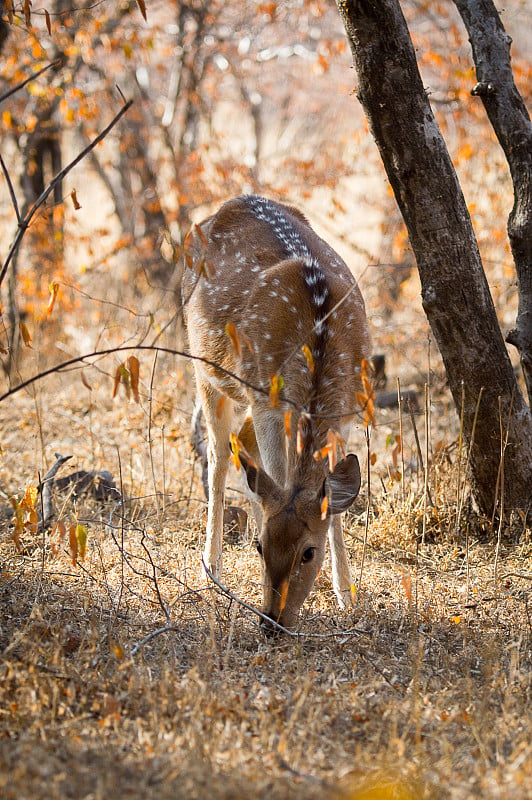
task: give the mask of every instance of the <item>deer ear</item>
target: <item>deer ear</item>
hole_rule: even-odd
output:
[[[361,486],[361,476],[359,464],[357,456],[349,453],[346,457],[337,463],[333,471],[329,474],[324,483],[324,491],[329,495],[328,514],[338,514],[348,509],[357,497]]]
[[[239,458],[243,469],[244,469],[249,489],[263,501],[277,494],[277,487],[275,483],[267,474],[264,470],[248,461],[240,451]]]

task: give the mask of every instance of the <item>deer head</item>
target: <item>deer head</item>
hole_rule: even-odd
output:
[[[324,559],[326,540],[331,516],[346,511],[357,497],[361,482],[359,463],[355,454],[347,454],[321,482],[316,489],[295,485],[285,488],[278,486],[263,469],[250,463],[240,454],[240,460],[245,472],[249,488],[259,498],[262,508],[262,522],[257,543],[257,550],[261,559],[263,594],[263,614],[286,629],[295,625],[302,605],[311,590]],[[263,620],[262,627],[275,632],[276,627]]]

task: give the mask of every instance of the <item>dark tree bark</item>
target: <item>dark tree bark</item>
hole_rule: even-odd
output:
[[[471,447],[471,464],[475,495],[481,509],[491,516],[497,503],[503,511],[519,508],[529,511],[532,505],[532,417],[516,381],[499,327],[466,204],[453,165],[434,117],[422,83],[407,25],[397,0],[337,0],[349,39],[359,80],[357,95],[363,106],[406,225],[416,258],[421,280],[423,306],[442,355],[450,387],[457,409],[461,410],[463,393],[464,432]],[[506,448],[501,441],[501,427],[507,439]],[[475,414],[478,403],[478,419],[475,432]]]
[[[530,403],[532,403],[532,124],[525,105],[515,85],[511,67],[510,50],[511,40],[505,31],[492,0],[454,0],[468,33],[472,47],[478,83],[471,92],[481,98],[495,133],[504,151],[510,170],[514,188],[514,205],[508,221],[508,232],[517,273],[519,304],[515,328],[505,338],[518,349]]]

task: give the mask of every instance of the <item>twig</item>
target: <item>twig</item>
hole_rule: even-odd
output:
[[[72,458],[72,455],[63,456],[59,453],[55,453],[56,461],[39,485],[42,495],[42,517],[40,525],[44,532],[50,519],[54,516],[54,512],[52,500],[52,492],[51,490],[52,480],[63,464]]]
[[[148,440],[149,456],[152,476],[154,493],[158,516],[160,513],[160,509],[159,496],[157,491],[155,469],[153,452],[152,431],[153,390],[155,374],[158,354],[156,350],[155,353],[151,372],[149,392],[148,411]]]
[[[260,618],[268,622],[269,625],[273,625],[277,630],[299,640],[304,639],[329,639],[349,635],[368,635],[368,632],[361,629],[352,628],[328,634],[321,634],[303,633],[289,630],[250,604],[244,601],[232,592],[219,581],[208,568],[202,558],[202,565],[207,575],[224,596],[231,600]]]
[[[252,613],[271,624],[278,630],[292,637],[298,638],[302,635],[297,632],[291,631],[280,624],[265,614],[243,600],[233,593],[219,581],[209,569],[202,558],[203,569],[209,578],[221,592],[225,596]]]
[[[367,454],[367,498],[366,515],[364,531],[362,556],[360,566],[358,582],[357,599],[360,597],[362,586],[362,581],[366,555],[369,529],[369,521],[371,502],[371,471],[370,434],[369,428],[365,428],[365,434]]]
[[[47,369],[23,381],[0,395],[0,403],[13,395],[50,375],[60,372],[78,364],[85,364],[86,359],[97,358],[122,352],[128,352],[132,350],[147,351],[154,351],[181,357],[213,367],[223,374],[233,379],[241,385],[269,398],[269,390],[257,386],[246,380],[212,360],[173,348],[159,346],[135,344],[104,349],[74,357]],[[333,415],[331,419],[340,419],[348,417],[352,417],[360,412],[359,408],[353,410],[349,410],[341,414]],[[299,412],[305,411],[296,402],[286,398],[282,398],[282,403],[293,408]],[[320,414],[311,414],[314,419],[322,419]]]
[[[4,176],[8,185],[9,192],[11,197],[12,204],[17,218],[17,223],[20,224],[21,222],[21,215],[13,185],[8,171],[3,158],[0,153],[0,162]]]
[[[170,612],[167,604],[163,600],[160,590],[157,578],[157,568],[152,558],[151,553],[145,544],[144,541],[146,534],[144,530],[143,532],[140,543],[147,556],[152,569],[152,580],[160,607],[164,614],[166,619],[167,625],[172,625]]]
[[[397,376],[397,394],[398,404],[399,426],[400,447],[401,461],[401,493],[403,508],[405,503],[405,467],[404,452],[403,429],[403,409],[402,402],[400,378]]]
[[[509,432],[514,400],[515,386],[512,391],[506,431],[503,429],[502,406],[502,398],[499,396],[499,409],[501,446],[500,459],[497,484],[500,490],[500,506],[499,521],[497,533],[497,540],[494,565],[494,577],[496,583],[497,581],[498,565],[505,509],[504,506],[505,498],[504,494],[505,480],[505,474],[504,470],[505,464],[505,455],[509,437]],[[493,515],[495,515],[497,496],[494,503],[494,510]]]
[[[47,65],[31,75],[27,78],[0,96],[0,103],[1,103],[8,98],[28,84],[30,82],[34,80],[46,71],[55,66],[56,67],[61,65],[61,59],[56,59],[56,60],[48,64]]]
[[[132,657],[136,655],[144,645],[148,643],[152,639],[164,633],[168,632],[179,631],[180,627],[173,624],[171,624],[157,629],[148,634],[139,642],[132,648],[131,653]]]

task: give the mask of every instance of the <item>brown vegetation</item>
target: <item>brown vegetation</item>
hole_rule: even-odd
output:
[[[1,410],[3,430],[24,431],[25,447],[15,435],[4,443],[2,483],[12,493],[36,479],[28,444],[39,441],[40,432],[59,449],[76,442],[76,466],[108,467],[122,486],[123,500],[101,504],[85,496],[56,495],[55,507],[64,519],[81,521],[88,529],[87,555],[74,566],[67,543],[53,552],[54,534],[23,533],[21,552],[16,552],[6,519],[1,542],[1,794],[6,798],[108,797],[111,792],[133,797],[268,797],[289,798],[336,797],[341,785],[357,797],[369,775],[381,781],[378,797],[526,798],[530,787],[530,644],[532,631],[528,599],[532,551],[529,534],[517,523],[497,542],[482,535],[478,522],[466,507],[457,521],[457,451],[443,449],[432,459],[429,486],[433,507],[426,503],[423,474],[416,474],[414,436],[405,419],[406,478],[371,498],[366,539],[364,502],[346,520],[348,547],[360,584],[353,614],[337,611],[327,564],[307,605],[298,636],[273,640],[264,638],[252,613],[201,582],[199,564],[205,517],[198,474],[194,476],[185,415],[178,412],[187,399],[172,400],[173,379],[160,379],[151,401],[151,447],[147,435],[150,406],[110,404],[111,379],[95,390],[92,417],[86,418],[71,389],[52,386]],[[250,537],[226,547],[225,583],[230,591],[249,603],[260,603],[259,563]],[[386,794],[385,779],[401,794]],[[161,493],[155,499],[152,478]]]
[[[2,80],[9,87],[44,64],[58,45],[67,66],[3,106],[2,153],[13,179],[28,172],[27,132],[52,111],[66,153],[73,156],[112,119],[119,105],[114,83],[136,102],[130,115],[63,186],[63,203],[50,214],[65,238],[45,239],[49,214],[38,217],[20,252],[16,285],[1,300],[18,312],[29,338],[8,368],[2,391],[71,356],[143,342],[175,347],[183,332],[175,321],[179,245],[187,223],[214,210],[220,199],[252,189],[299,206],[352,267],[366,299],[375,349],[386,354],[389,391],[399,385],[417,391],[420,411],[381,409],[367,449],[362,422],[354,432],[353,449],[366,465],[361,496],[345,521],[348,549],[358,582],[353,612],[338,612],[327,562],[305,607],[297,636],[265,640],[255,615],[237,601],[260,603],[259,566],[252,533],[225,546],[224,594],[199,576],[206,517],[199,472],[188,438],[193,395],[191,365],[168,354],[140,354],[139,403],[125,399],[123,366],[131,352],[90,359],[0,401],[0,796],[6,800],[88,798],[355,798],[526,800],[532,786],[530,532],[518,515],[504,528],[475,514],[469,494],[468,458],[440,362],[423,315],[413,257],[352,93],[354,76],[337,12],[319,3],[253,5],[218,2],[158,2],[148,7],[149,28],[142,25],[136,3],[121,3],[119,17],[105,18],[102,5],[70,20],[53,17],[50,39],[41,14],[28,34],[22,14],[3,49]],[[512,196],[506,168],[482,111],[469,95],[472,77],[468,41],[448,3],[405,3],[430,97],[464,188],[502,328],[513,326],[517,307],[515,277],[505,231]],[[110,470],[122,495],[105,503],[65,488],[54,495],[56,518],[65,522],[65,537],[23,526],[16,550],[10,496],[21,497],[49,471],[57,452],[73,458],[58,472]],[[504,23],[525,46],[530,3],[511,3]],[[6,186],[0,199],[3,258],[18,224]],[[74,564],[67,532],[78,525],[87,531],[86,554]],[[3,314],[1,334],[3,356],[17,337],[19,317]],[[515,57],[514,67],[525,101],[530,99],[530,64]],[[184,75],[185,91],[172,95],[171,72]],[[161,260],[161,208],[167,228]],[[167,111],[176,117],[167,131],[161,121]],[[209,8],[207,36],[199,12]],[[150,93],[139,86],[145,67]]]

